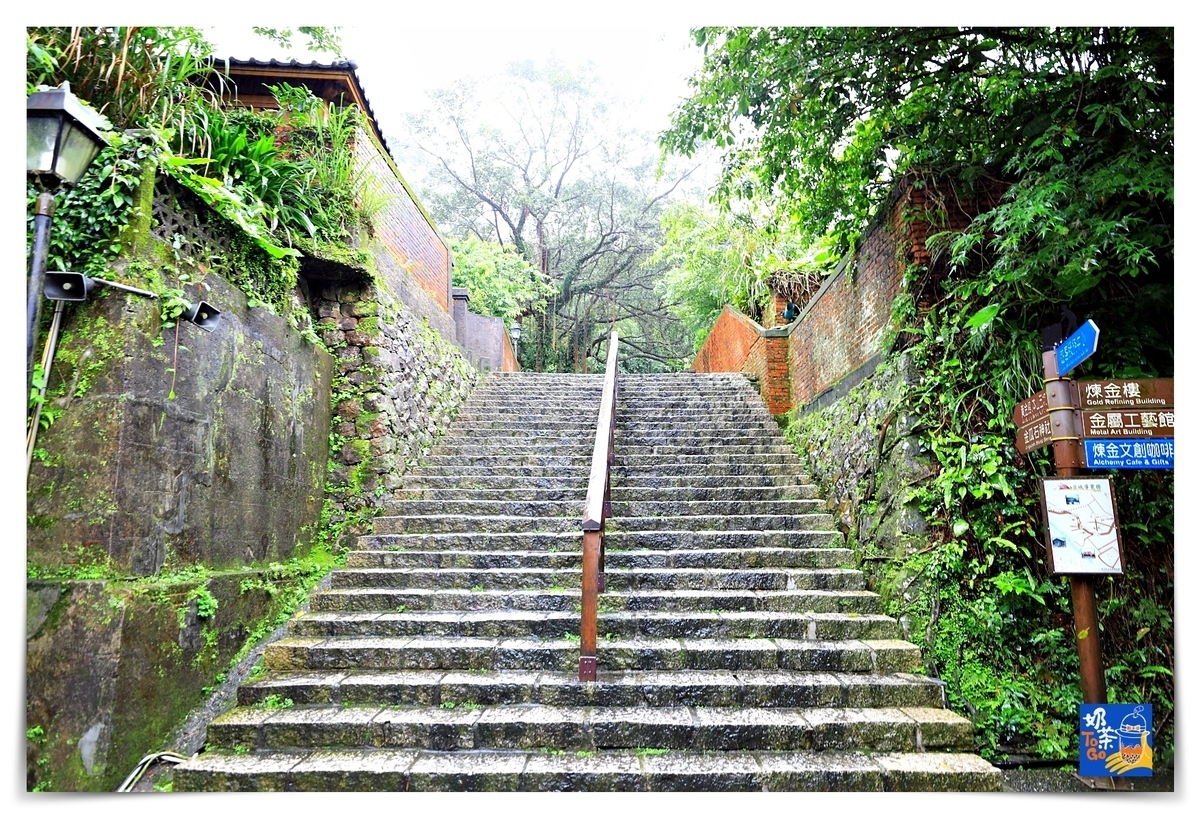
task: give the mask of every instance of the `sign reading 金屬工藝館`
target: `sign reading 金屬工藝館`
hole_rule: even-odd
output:
[[[1085,438],[1083,441],[1086,465],[1088,469],[1174,469],[1174,440],[1169,438],[1147,439],[1124,439],[1118,440],[1092,439]]]
[[[1161,438],[1174,436],[1175,418],[1174,407],[1166,407],[1162,410],[1146,409],[1112,409],[1101,411],[1082,411],[1082,438]]]

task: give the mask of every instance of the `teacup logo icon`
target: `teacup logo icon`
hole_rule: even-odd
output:
[[[1143,752],[1142,735],[1149,730],[1145,718],[1142,714],[1143,707],[1138,706],[1123,718],[1118,729],[1119,751],[1123,760],[1128,764],[1133,765],[1137,764]]]

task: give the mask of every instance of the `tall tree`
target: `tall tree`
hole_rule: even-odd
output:
[[[619,326],[627,345],[626,366],[637,369],[679,368],[690,356],[690,343],[655,287],[656,268],[644,264],[660,242],[659,218],[667,202],[689,176],[688,172],[661,168],[653,137],[619,127],[620,107],[604,99],[593,76],[552,63],[541,69],[527,63],[514,65],[506,75],[472,83],[465,82],[431,93],[432,107],[410,121],[413,142],[432,162],[423,199],[444,229],[460,237],[471,235],[512,247],[546,275],[556,289],[544,310],[531,303],[524,312],[523,363],[536,369],[581,371],[599,366],[608,327]]]

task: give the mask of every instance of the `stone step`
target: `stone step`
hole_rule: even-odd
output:
[[[796,470],[799,462],[794,452],[785,452],[749,455],[727,454],[718,450],[703,454],[686,454],[672,455],[615,451],[613,469],[626,471],[635,470],[650,472],[657,471],[659,467],[705,468],[715,465],[727,465],[736,469],[753,469],[779,467]],[[580,454],[573,450],[561,453],[550,449],[550,453],[527,451],[504,455],[484,454],[464,458],[441,454],[430,454],[424,461],[424,465],[431,470],[466,466],[480,468],[527,466],[590,468],[592,453]]]
[[[728,514],[706,515],[698,514],[678,517],[616,516],[609,518],[606,524],[606,532],[670,530],[686,530],[710,532],[721,531],[788,530],[796,531],[809,530],[831,530],[834,525],[832,514],[814,512],[793,514]]]
[[[662,463],[625,463],[618,457],[612,469],[612,479],[614,485],[628,477],[637,477],[641,483],[655,482],[664,477],[687,477],[677,484],[698,485],[707,484],[705,478],[713,477],[734,478],[745,476],[801,477],[798,465],[787,463],[755,462],[725,462],[709,463],[679,462],[673,457]],[[736,485],[740,482],[727,480],[723,483]]]
[[[464,421],[460,418],[438,441],[463,440],[477,441],[481,439],[500,438],[528,439],[533,440],[544,438],[568,438],[577,435],[586,435],[595,438],[595,422],[567,421],[550,414],[551,420],[536,420],[533,424],[522,418],[518,420],[511,416],[491,421]]]
[[[563,533],[582,530],[582,508],[575,517],[530,517],[503,515],[449,515],[395,516],[377,517],[372,522],[375,534],[426,533],[517,533],[528,532]]]
[[[314,593],[311,597],[312,611],[318,612],[492,611],[580,611],[580,589],[564,587],[559,590],[430,589],[422,588],[390,589],[369,588],[335,589]],[[600,596],[602,610],[639,612],[654,611],[765,611],[880,614],[879,595],[866,590],[805,590],[783,591],[733,589],[729,590],[708,590],[608,591]]]
[[[777,670],[711,670],[691,671],[611,671],[590,686],[579,685],[577,674],[548,671],[497,671],[485,673],[465,671],[324,671],[279,673],[240,687],[237,702],[243,707],[290,698],[297,705],[319,704],[440,706],[445,703],[494,705],[539,704],[557,707],[661,707],[668,706],[795,708],[822,708],[941,707],[943,702],[942,685],[933,679],[906,673],[880,674],[829,673]]]
[[[644,417],[658,416],[666,412],[674,413],[683,416],[691,413],[728,415],[732,413],[746,416],[771,417],[761,404],[756,406],[748,400],[739,396],[717,395],[651,395],[632,393],[618,395],[617,406],[618,417],[638,415]]]
[[[726,515],[787,515],[823,513],[825,505],[824,501],[791,499],[773,500],[700,500],[673,502],[623,499],[612,501],[613,517],[680,517]],[[563,517],[582,518],[584,509],[582,501],[577,499],[549,501],[529,500],[489,500],[472,498],[458,500],[442,499],[393,501],[385,508],[385,516],[403,516],[484,515],[526,517]]]
[[[496,500],[474,499],[455,500],[445,499],[401,500],[390,502],[385,509],[385,516],[390,517],[462,515],[491,515],[525,517],[570,517],[581,521],[584,509],[582,500]]]
[[[581,531],[582,509],[577,507],[578,514],[572,517],[532,516],[489,514],[441,514],[377,517],[372,521],[375,534],[425,533],[500,533]],[[750,514],[698,515],[675,517],[610,517],[606,524],[608,532],[683,530],[710,532],[726,531],[789,530],[831,530],[833,526],[832,514],[814,512],[797,514]],[[568,504],[563,503],[564,513],[569,512]]]
[[[825,512],[826,503],[822,500],[788,499],[733,500],[711,499],[669,502],[621,496],[611,499],[613,517],[629,518],[646,517],[675,517],[684,518],[720,515],[743,516],[768,515],[804,515]],[[622,494],[632,493],[625,489]]]
[[[559,481],[553,481],[556,485],[500,488],[452,488],[411,483],[407,483],[394,495],[394,499],[385,508],[385,514],[394,514],[395,502],[420,500],[453,502],[492,501],[574,502],[582,505],[586,498],[586,485],[567,486],[559,485]]]
[[[333,750],[231,752],[206,752],[174,768],[175,791],[350,791],[439,792],[485,791],[716,792],[951,791],[998,792],[1003,788],[1000,771],[973,754],[929,752],[908,753],[822,752],[681,752],[652,748],[636,751],[565,752],[561,751],[440,751],[370,748]]]
[[[475,396],[463,405],[460,411],[470,413],[469,416],[498,414],[508,411],[561,415],[564,419],[580,419],[589,418],[594,423],[602,397],[601,390],[590,390],[586,392],[554,395],[545,394],[536,396],[523,395],[517,392],[495,391],[489,394]]]
[[[658,485],[752,485],[764,477],[789,479],[770,481],[780,483],[810,482],[795,465],[783,463],[681,463],[672,457],[661,464],[632,464],[616,463],[611,471],[614,484],[621,481]],[[413,470],[406,479],[415,481],[427,477],[455,477],[474,482],[483,482],[492,478],[561,476],[560,483],[569,484],[582,479],[585,486],[590,472],[590,457],[572,459],[569,464],[555,463],[532,464],[503,458],[493,463],[464,462],[443,458],[438,462],[427,462]],[[683,478],[668,482],[662,478]]]
[[[611,476],[611,486],[614,491],[619,488],[632,490],[649,488],[658,489],[724,489],[728,488],[747,489],[762,487],[799,486],[816,489],[808,475],[792,471],[781,471],[773,474],[762,471],[745,471],[740,474],[712,471],[708,473],[652,474],[633,472],[628,473],[614,470]]]
[[[591,469],[581,461],[579,465],[564,467],[515,464],[481,466],[468,464],[446,465],[437,467],[421,466],[406,475],[405,480],[424,483],[430,478],[474,485],[505,485],[514,478],[530,478],[549,479],[549,485],[579,485],[581,481],[586,486]]]
[[[625,460],[640,458],[649,455],[669,455],[674,456],[685,455],[710,457],[714,455],[740,459],[746,456],[755,457],[762,455],[784,455],[789,458],[797,457],[795,451],[788,443],[740,443],[699,445],[686,440],[652,445],[643,445],[635,443],[623,443],[616,446],[615,453]]]
[[[678,503],[702,501],[711,502],[738,502],[780,500],[816,500],[822,509],[826,504],[818,498],[817,487],[810,485],[708,488],[700,487],[671,487],[665,488],[616,486],[612,492],[613,502],[641,502]],[[478,500],[493,501],[551,501],[584,503],[586,495],[586,485],[514,488],[458,488],[407,483],[395,496],[396,501],[424,500],[429,501],[468,502]],[[386,515],[392,513],[390,503],[385,510]]]
[[[635,549],[678,551],[693,549],[779,548],[839,548],[845,543],[841,533],[833,530],[793,531],[772,530],[752,531],[655,531],[607,532],[604,538],[607,552]],[[464,550],[497,550],[580,551],[583,533],[577,530],[572,532],[519,532],[497,533],[472,532],[433,534],[387,534],[380,532],[359,537],[359,548],[366,550],[422,550],[441,549]],[[375,523],[389,519],[376,517]]]
[[[549,670],[569,672],[578,670],[579,644],[576,638],[551,639],[488,637],[355,637],[303,638],[289,636],[265,646],[264,665],[268,671],[355,669],[412,670],[456,669],[461,670]],[[921,658],[915,645],[899,640],[801,640],[780,638],[712,639],[697,638],[627,639],[601,639],[596,647],[600,670],[774,669],[866,673],[918,672]]]
[[[840,613],[667,611],[605,612],[598,615],[598,632],[602,637],[669,639],[695,638],[718,639],[778,638],[824,640],[869,639],[893,639],[899,636],[899,627],[893,618],[877,614]],[[295,619],[288,628],[293,637],[498,637],[556,639],[579,633],[580,617],[576,611],[495,611],[318,612]]]
[[[713,447],[767,443],[787,445],[785,440],[776,440],[763,434],[763,430],[740,427],[735,429],[715,429],[709,426],[687,429],[674,426],[667,428],[625,429],[618,427],[615,433],[615,445],[618,450],[626,446],[687,445]]]
[[[435,456],[468,459],[500,456],[522,458],[534,457],[551,453],[556,456],[592,457],[593,441],[576,436],[569,438],[522,439],[494,438],[476,442],[449,441],[442,437],[430,453]],[[697,445],[687,441],[656,445],[617,444],[614,455],[623,461],[638,460],[656,455],[687,456],[728,459],[750,456],[760,460],[762,455],[782,455],[785,459],[795,457],[795,451],[786,443],[760,444]]]
[[[701,708],[683,707],[583,708],[542,705],[456,705],[452,707],[397,706],[295,706],[288,708],[236,707],[215,719],[208,728],[208,745],[216,749],[370,748],[375,747],[462,751],[551,747],[570,752],[650,747],[701,752],[711,750],[825,751],[854,749],[875,752],[953,751],[971,749],[973,728],[968,720],[940,708]]]
[[[612,473],[612,492],[636,489],[659,491],[687,493],[710,491],[740,491],[750,492],[777,487],[799,488],[815,497],[817,489],[806,476],[789,473],[776,475],[760,474],[660,475],[656,476]],[[487,491],[503,488],[578,488],[586,494],[589,470],[555,471],[540,475],[478,470],[468,473],[431,474],[427,469],[417,468],[406,475],[402,491],[411,488],[416,491],[438,488],[480,489]]]
[[[860,590],[863,586],[863,576],[857,569],[834,568],[808,569],[759,568],[741,569],[693,568],[615,568],[606,563],[606,591],[671,590]],[[577,588],[581,581],[581,568],[458,568],[442,566],[433,568],[345,568],[332,571],[330,578],[333,589],[359,588],[390,589],[422,588],[427,589],[478,588],[482,590]]]
[[[606,545],[605,565],[610,570],[634,568],[647,569],[687,568],[692,569],[743,569],[763,567],[780,568],[829,568],[850,565],[853,560],[853,551],[842,548],[775,548],[699,549],[679,551],[653,550],[622,550]],[[506,550],[361,550],[348,553],[345,560],[345,569],[418,567],[433,568],[551,568],[580,570],[581,538],[577,538],[570,549],[557,551]]]
[[[640,502],[675,503],[698,502],[737,502],[779,500],[815,500],[822,508],[827,504],[820,496],[816,485],[795,483],[782,485],[742,486],[666,486],[638,485],[627,479],[621,483],[613,483],[611,487],[611,500],[615,503]]]

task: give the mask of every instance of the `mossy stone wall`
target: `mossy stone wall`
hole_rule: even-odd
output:
[[[933,474],[922,453],[925,445],[906,403],[907,389],[920,379],[908,355],[900,354],[883,360],[875,371],[831,404],[805,412],[803,408],[789,415],[788,436],[806,462],[806,468],[830,502],[830,509],[867,575],[871,588],[887,596],[892,590],[888,566],[927,545],[926,523],[914,500],[915,489]]]
[[[328,454],[333,357],[292,330],[285,320],[263,309],[247,309],[244,293],[215,276],[208,276],[202,298],[222,310],[220,327],[209,334],[184,321],[175,329],[160,329],[158,301],[100,287],[87,302],[68,305],[50,383],[51,407],[61,415],[38,438],[39,455],[32,464],[28,484],[28,561],[39,566],[55,568],[81,564],[107,564],[122,575],[145,576],[194,564],[224,568],[290,558],[306,549],[319,522]]]

